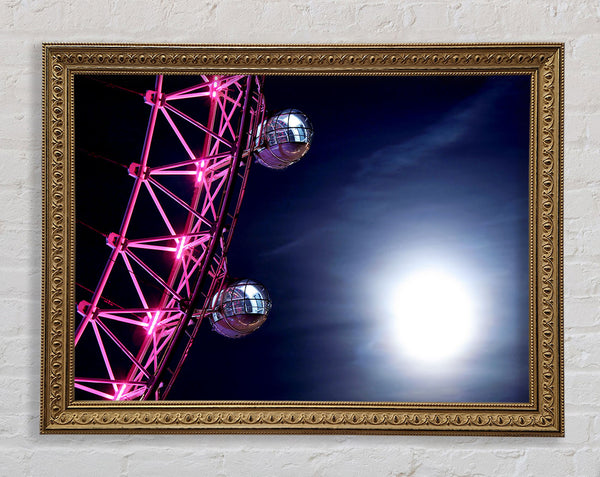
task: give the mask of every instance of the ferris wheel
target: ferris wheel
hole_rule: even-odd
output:
[[[309,148],[313,131],[309,119],[298,110],[288,109],[266,118],[263,90],[264,78],[246,75],[200,76],[195,84],[170,92],[168,76],[156,75],[154,88],[139,95],[150,108],[148,123],[140,160],[127,168],[133,184],[119,229],[105,234],[109,254],[95,287],[87,298],[77,302],[77,312],[80,317],[75,333],[75,389],[85,398],[115,400],[166,399],[206,316],[214,331],[231,338],[242,337],[256,330],[265,320],[272,304],[265,286],[251,280],[231,280],[227,272],[227,255],[243,198],[252,159],[267,167],[281,169],[299,160]],[[155,133],[158,124],[176,136],[180,149],[165,155],[157,144],[161,136]],[[142,227],[136,226],[151,212],[157,219]],[[183,103],[194,103],[194,108],[185,108]],[[194,147],[200,138],[201,148]]]

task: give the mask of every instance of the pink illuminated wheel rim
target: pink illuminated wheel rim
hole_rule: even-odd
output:
[[[165,399],[176,378],[209,307],[210,298],[220,290],[227,275],[226,256],[243,197],[258,127],[264,117],[264,99],[262,95],[262,79],[254,76],[201,76],[198,83],[179,91],[167,92],[168,77],[157,75],[154,90],[145,92],[143,99],[151,109],[140,162],[131,164],[128,171],[134,183],[119,230],[107,234],[106,241],[110,255],[90,299],[77,303],[77,313],[81,318],[75,331],[74,342],[76,359],[95,360],[84,370],[94,370],[89,374],[75,373],[74,387],[90,399],[133,400]],[[181,145],[180,150],[157,162],[150,153],[158,121],[166,123]],[[150,236],[138,236],[131,224],[132,218],[150,209],[159,219]],[[107,286],[125,276],[133,298],[127,303],[119,303],[106,296]],[[194,132],[204,137],[202,151],[194,151],[189,142],[190,124]],[[187,102],[201,103],[202,117],[192,117],[182,105]]]

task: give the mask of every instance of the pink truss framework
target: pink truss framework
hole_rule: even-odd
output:
[[[254,76],[201,76],[201,82],[185,89],[169,93],[163,90],[164,75],[157,75],[154,90],[146,92],[144,99],[151,109],[140,162],[129,165],[129,173],[134,183],[119,231],[110,233],[106,241],[111,253],[90,300],[78,302],[77,311],[82,317],[74,336],[76,360],[95,360],[80,369],[93,370],[92,375],[80,375],[76,361],[74,387],[92,396],[111,400],[164,399],[171,388],[210,305],[210,299],[222,287],[227,273],[226,256],[242,201],[249,170],[251,150],[256,142],[255,136],[264,116],[264,99],[261,92],[262,79]],[[151,152],[157,121],[165,120],[181,145],[180,152],[173,152],[173,159],[154,161]],[[151,236],[136,236],[132,220],[148,213],[149,208],[156,218]],[[110,290],[119,281],[117,288],[129,290],[127,304],[119,304],[111,299]],[[201,102],[202,119],[184,112],[183,102]],[[189,133],[203,136],[201,151],[193,151]]]

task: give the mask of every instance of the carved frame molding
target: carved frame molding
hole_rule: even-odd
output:
[[[240,46],[200,45],[63,44],[43,45],[43,100],[42,355],[40,432],[45,433],[99,432],[122,433],[218,432],[223,433],[400,433],[564,436],[562,255],[563,135],[564,46],[560,44],[383,45]],[[93,72],[117,74],[191,74],[208,73],[362,75],[403,75],[526,74],[531,76],[530,193],[530,401],[524,404],[345,402],[209,402],[205,401],[125,402],[74,401],[73,376],[74,288],[75,238],[73,75]]]

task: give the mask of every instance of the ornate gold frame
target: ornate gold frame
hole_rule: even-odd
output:
[[[43,207],[41,433],[97,432],[226,433],[399,433],[564,436],[562,254],[563,73],[564,49],[562,44],[391,45],[267,46],[72,44],[47,44],[43,46]],[[113,73],[164,73],[339,74],[399,74],[403,75],[464,74],[524,74],[531,75],[530,198],[530,401],[523,404],[431,403],[275,402],[174,402],[108,402],[74,401],[73,380],[73,317],[69,310],[74,310],[74,164],[73,75],[92,72]]]

